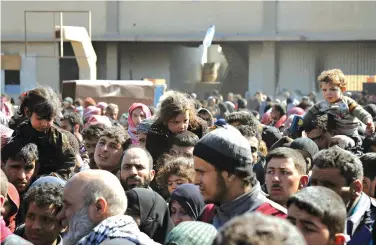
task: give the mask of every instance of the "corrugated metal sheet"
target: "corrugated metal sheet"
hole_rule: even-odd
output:
[[[367,81],[367,77],[376,75],[376,42],[353,42],[341,43],[334,42],[325,45],[325,50],[326,54],[324,66],[328,68],[338,68],[342,70],[347,76],[348,86],[349,91],[363,91],[363,83]]]
[[[315,90],[315,76],[316,70],[315,66],[317,53],[317,46],[313,43],[284,42],[279,44],[278,53],[279,60],[278,64],[278,68],[279,72],[278,75],[277,92],[286,89],[289,91],[293,91],[300,90],[301,92],[306,94],[314,90]]]
[[[368,76],[376,76],[376,42],[308,42],[304,43],[294,42],[283,42],[279,44],[278,57],[279,55],[279,70],[277,91],[284,89],[291,91],[301,90],[304,94],[318,89],[317,76],[324,70],[338,68],[342,70],[347,76],[349,91],[362,91],[362,83],[367,81]]]

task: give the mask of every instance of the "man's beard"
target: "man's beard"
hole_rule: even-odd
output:
[[[82,238],[90,233],[96,225],[89,219],[88,214],[88,207],[84,207],[79,211],[75,214],[69,222],[69,232],[64,236],[63,241],[64,245],[76,245],[79,241]]]
[[[121,179],[121,183],[123,187],[124,190],[126,191],[130,190],[134,188],[148,188],[150,184],[150,178],[148,178],[142,179],[141,177],[137,176],[132,176],[134,177],[129,177],[125,179],[126,180]],[[138,181],[138,183],[136,184],[128,184],[129,181]]]
[[[216,192],[213,198],[212,199],[214,200],[206,200],[205,203],[208,204],[213,203],[217,205],[220,205],[223,201],[225,198],[228,192],[228,190],[224,179],[220,172],[218,172],[217,175],[216,188]]]

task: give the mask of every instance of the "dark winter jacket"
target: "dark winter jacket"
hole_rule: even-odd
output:
[[[167,126],[161,123],[154,123],[151,127],[148,132],[146,143],[146,148],[150,153],[153,158],[155,164],[160,156],[164,154],[169,152],[170,143],[170,139],[175,135],[169,130]],[[206,134],[207,130],[207,125],[205,121],[198,117],[199,126],[193,130],[190,125],[187,130],[195,134],[200,138]],[[155,170],[159,166],[154,165]]]
[[[39,166],[38,175],[49,175],[53,172],[64,179],[68,180],[72,173],[75,165],[75,155],[73,149],[70,145],[67,137],[60,128],[54,125],[45,132],[39,132],[32,127],[30,121],[28,120],[19,125],[17,129],[14,132],[12,136],[20,139],[23,144],[33,143],[37,145],[39,157]]]

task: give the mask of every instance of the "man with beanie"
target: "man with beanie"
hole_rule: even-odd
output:
[[[262,191],[259,183],[253,170],[251,147],[247,139],[235,128],[229,125],[223,127],[213,131],[203,137],[196,145],[193,152],[194,158],[194,165],[196,173],[195,184],[199,185],[202,194],[206,203],[213,203],[217,206],[215,216],[213,220],[213,224],[217,229],[233,218],[248,212],[257,211],[275,216],[286,217],[286,209],[279,205],[267,199]]]

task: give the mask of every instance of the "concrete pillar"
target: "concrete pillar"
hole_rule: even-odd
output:
[[[120,50],[118,50],[118,46],[116,42],[110,42],[106,43],[106,49],[105,47],[106,53],[105,52],[106,58],[105,56],[106,62],[105,61],[106,66],[106,79],[111,80],[116,80],[118,79],[117,74],[119,63],[118,65],[118,60],[117,56],[119,51],[120,53]]]
[[[57,67],[57,74],[53,74],[53,73],[49,67],[43,67],[44,71],[40,71],[40,77],[38,77],[37,57],[29,55],[28,53],[28,56],[23,55],[22,60],[20,72],[20,84],[21,92],[25,92],[26,91],[31,90],[37,87],[38,80],[40,84],[44,84],[50,86],[55,89],[59,89],[58,82],[56,84],[46,77],[49,74],[57,75],[57,78],[59,73],[58,66]],[[51,64],[51,61],[56,59],[54,59],[44,58],[48,62],[46,63]],[[39,78],[43,78],[41,79],[37,79]],[[46,78],[48,79],[42,79]]]
[[[262,61],[262,47],[263,49],[262,43],[256,43],[254,42],[249,44],[248,49],[248,91],[252,94],[253,94],[258,91],[262,91],[263,89],[263,69],[261,59]]]
[[[261,60],[262,66],[262,82],[263,86],[262,91],[268,95],[276,96],[275,95],[277,83],[277,70],[276,49],[276,42],[272,41],[266,41],[262,43],[262,56]]]
[[[201,61],[203,50],[202,44],[200,47],[193,47],[177,46],[173,48],[171,56],[170,75],[170,81],[168,85],[170,89],[182,89],[191,90],[195,87],[196,83],[201,81],[201,72],[202,70],[201,65]]]

